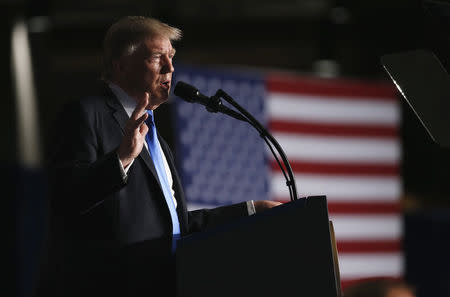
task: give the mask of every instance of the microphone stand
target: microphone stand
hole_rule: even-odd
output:
[[[210,108],[207,108],[208,111],[213,112],[221,111],[223,106],[220,98],[224,99],[238,110],[243,116],[236,116],[237,113],[231,115],[228,108],[225,113],[239,120],[247,122],[253,126],[260,134],[269,147],[277,162],[281,169],[286,180],[286,184],[289,189],[291,201],[297,200],[298,198],[296,185],[292,169],[288,160],[283,150],[279,144],[276,140],[259,121],[258,121],[247,111],[241,106],[229,95],[221,89],[219,89],[214,96],[211,97],[212,103]],[[271,145],[271,144],[275,147],[278,153],[281,157],[284,165],[287,170],[288,177],[286,174],[284,170]],[[217,108],[212,108],[212,106],[217,106]]]

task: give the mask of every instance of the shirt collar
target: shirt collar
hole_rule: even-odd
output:
[[[137,104],[136,100],[134,99],[125,92],[122,88],[115,84],[111,82],[107,82],[109,87],[116,96],[121,104],[125,110],[128,116],[131,117],[132,114]]]

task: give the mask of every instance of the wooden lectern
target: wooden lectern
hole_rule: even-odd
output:
[[[177,297],[225,297],[254,296],[259,297],[270,296],[341,297],[341,292],[335,242],[332,227],[329,220],[326,196],[313,196],[292,201],[258,214],[243,218],[233,223],[182,238],[179,242],[176,255],[177,267]]]

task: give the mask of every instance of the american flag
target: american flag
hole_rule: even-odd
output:
[[[294,172],[299,197],[327,195],[330,218],[333,223],[336,237],[341,281],[343,287],[363,279],[375,277],[401,278],[405,272],[402,246],[402,219],[399,199],[402,193],[402,182],[400,173],[401,151],[399,128],[401,121],[399,101],[395,89],[387,83],[334,79],[322,79],[295,74],[186,67],[178,67],[174,82],[181,81],[194,85],[204,94],[211,97],[220,87],[266,126],[284,150]],[[285,202],[290,200],[289,193],[282,173],[270,152],[254,128],[247,124],[220,114],[210,114],[200,106],[172,97],[176,124],[175,134],[178,165],[190,208],[211,207],[249,200],[270,199]]]

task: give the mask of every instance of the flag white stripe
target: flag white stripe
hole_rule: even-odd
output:
[[[273,135],[283,149],[289,160],[301,159],[310,161],[360,163],[358,162],[389,163],[398,163],[401,157],[401,150],[399,141],[396,139],[385,139],[366,137],[353,138],[351,137],[314,136],[302,134],[277,133],[273,133]]]
[[[295,174],[294,178],[296,182],[298,195],[302,196],[319,195],[326,195],[329,201],[352,201],[357,202],[362,201],[366,201],[371,198],[377,198],[379,202],[396,202],[401,193],[401,184],[400,177],[396,176],[388,177],[383,177],[341,176],[311,175]],[[271,192],[271,196],[276,198],[285,197],[289,197],[289,194],[285,179],[282,173],[272,173],[272,177],[270,180]]]
[[[404,259],[402,253],[375,253],[373,254],[352,254],[338,255],[339,269],[341,279],[354,279],[374,277],[402,277],[404,270]]]
[[[400,121],[400,110],[397,101],[378,100],[371,98],[355,98],[349,99],[326,96],[319,96],[270,92],[268,93],[267,110],[271,118],[293,121],[303,121],[329,123],[352,124],[377,125],[389,125],[396,126]]]
[[[331,213],[329,218],[332,220],[336,237],[338,241],[365,240],[398,240],[402,235],[402,220],[400,215],[390,215],[386,214],[372,215],[335,215]]]

